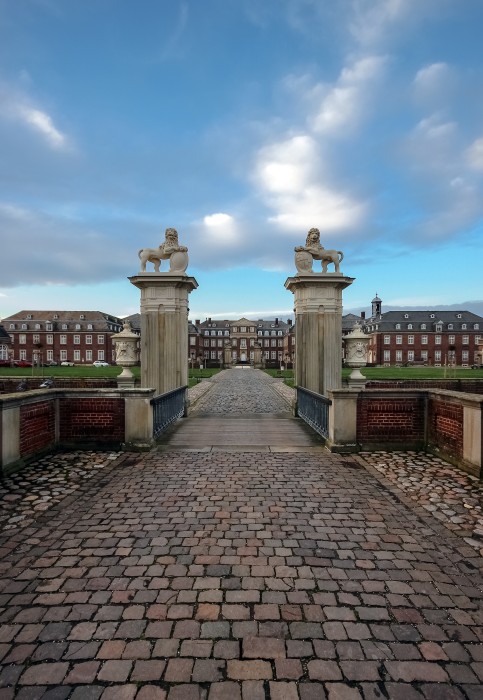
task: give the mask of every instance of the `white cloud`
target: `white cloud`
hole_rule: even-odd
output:
[[[70,151],[73,147],[70,139],[60,129],[55,126],[53,119],[47,112],[33,105],[31,101],[27,96],[4,84],[0,84],[0,116],[25,127],[42,137],[43,141],[51,148],[58,151]]]
[[[415,126],[414,135],[429,140],[435,140],[446,139],[457,131],[457,124],[454,122],[441,122],[441,115],[435,114],[423,119]]]
[[[316,133],[337,134],[347,135],[347,130],[358,123],[365,111],[366,105],[372,96],[370,90],[381,76],[387,58],[379,56],[368,56],[356,61],[353,65],[344,67],[337,82],[324,96],[318,110],[309,119],[310,126]]]
[[[483,136],[474,141],[466,151],[466,159],[470,167],[475,170],[483,171]]]
[[[240,235],[238,227],[234,217],[226,213],[218,212],[213,214],[207,215],[203,218],[203,222],[205,229],[205,233],[209,238],[211,243],[215,243],[219,246],[231,246],[239,241]]]
[[[319,147],[315,139],[306,134],[289,138],[261,149],[258,154],[255,171],[255,178],[260,187],[267,203],[276,213],[268,220],[286,231],[298,231],[315,226],[324,231],[346,229],[355,225],[362,217],[365,207],[344,193],[340,192],[323,181],[318,153]]]

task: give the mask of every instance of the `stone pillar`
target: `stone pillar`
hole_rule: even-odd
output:
[[[188,384],[188,297],[190,292],[198,287],[196,280],[192,277],[170,273],[145,272],[129,278],[130,282],[141,290],[141,386],[145,388],[154,388],[157,394],[165,393]]]
[[[254,356],[253,365],[255,369],[260,369],[263,367],[262,358],[262,348],[260,343],[255,341],[254,346]]]
[[[338,273],[300,273],[296,276],[290,277],[285,281],[285,287],[294,294],[295,327],[295,385],[326,396],[328,391],[341,388],[342,354],[342,291],[355,280]]]

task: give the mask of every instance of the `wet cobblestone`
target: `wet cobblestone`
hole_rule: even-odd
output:
[[[477,478],[451,465],[439,458],[424,453],[406,452],[376,452],[374,453],[360,453],[365,461],[438,520],[450,530],[460,535],[483,556],[483,485]]]
[[[273,378],[263,372],[247,368],[226,370],[216,375],[211,378],[212,388],[203,396],[197,402],[193,409],[194,412],[204,412],[214,414],[278,413],[287,412],[289,408],[286,401],[272,388]]]

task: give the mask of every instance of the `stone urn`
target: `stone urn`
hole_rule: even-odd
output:
[[[125,321],[123,325],[123,330],[111,337],[115,347],[116,364],[122,367],[122,372],[117,378],[118,386],[129,387],[134,387],[134,376],[129,368],[137,364],[137,345],[139,341],[139,336],[133,332],[129,321]]]
[[[359,369],[367,365],[367,353],[370,340],[369,336],[363,332],[361,324],[356,322],[352,331],[343,337],[345,344],[345,362],[347,366],[354,368],[349,378],[349,385],[356,388],[364,386],[366,379]]]

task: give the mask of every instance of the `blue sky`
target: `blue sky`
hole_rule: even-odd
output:
[[[139,310],[139,293],[126,278],[138,272],[138,248],[158,246],[167,227],[178,228],[180,243],[189,246],[189,271],[200,285],[190,296],[190,318],[292,316],[293,297],[284,287],[285,278],[295,273],[293,247],[304,243],[308,228],[319,227],[323,246],[344,251],[343,273],[356,279],[343,298],[346,309],[366,308],[376,291],[387,306],[432,306],[482,300],[483,185],[483,2],[475,0],[116,0],[0,0],[0,318],[24,309],[99,309],[123,316]]]

